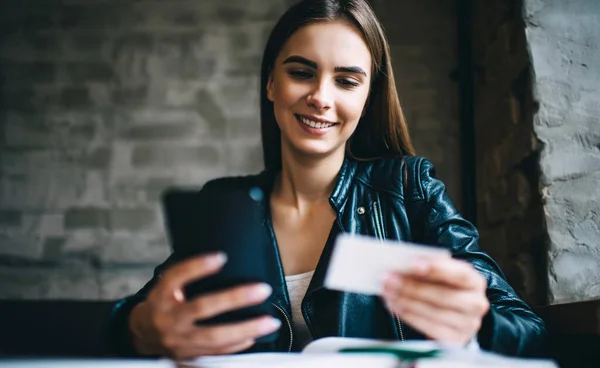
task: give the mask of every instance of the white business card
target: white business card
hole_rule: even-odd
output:
[[[451,253],[446,249],[401,241],[389,240],[383,241],[377,238],[350,234],[340,234],[336,240],[324,282],[325,287],[334,290],[372,295],[381,295],[383,291],[383,282],[385,277],[389,272],[398,271],[405,271],[409,269],[416,258],[427,257],[450,257]]]

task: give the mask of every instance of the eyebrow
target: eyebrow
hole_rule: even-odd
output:
[[[283,64],[292,63],[299,63],[310,67],[314,69],[317,69],[318,64],[313,61],[297,55],[293,55],[284,60]],[[334,68],[335,72],[342,72],[358,74],[364,75],[366,77],[367,75],[365,71],[361,68],[357,66],[337,66]]]

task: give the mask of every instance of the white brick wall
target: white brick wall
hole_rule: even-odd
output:
[[[15,3],[0,19],[8,28],[0,43],[0,86],[5,108],[0,115],[0,298],[115,298],[137,290],[149,276],[151,268],[166,257],[169,250],[164,234],[157,198],[162,188],[174,184],[199,185],[217,176],[255,172],[263,168],[260,144],[258,98],[258,76],[260,60],[268,32],[290,0],[118,1],[91,2],[74,0],[58,8],[31,1]],[[447,181],[452,197],[460,205],[457,135],[457,87],[448,77],[455,64],[455,9],[444,0],[404,1],[376,2],[392,45],[398,85],[418,152],[438,163],[440,176]]]

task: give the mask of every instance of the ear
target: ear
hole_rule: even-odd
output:
[[[267,90],[267,98],[272,102],[274,102],[274,97],[275,93],[273,83],[273,77],[272,73],[271,73],[268,79],[266,88]]]

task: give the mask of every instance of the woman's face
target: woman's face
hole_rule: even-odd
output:
[[[301,28],[288,39],[277,58],[267,88],[267,96],[274,105],[274,114],[282,134],[282,149],[298,155],[317,158],[326,157],[337,153],[343,155],[345,144],[354,131],[363,112],[370,89],[371,71],[371,54],[359,30],[347,22],[336,22],[312,24]]]

